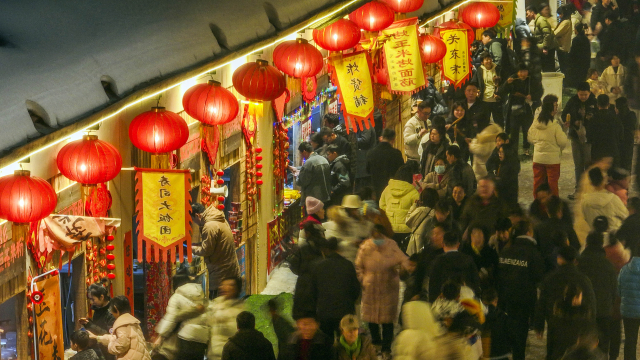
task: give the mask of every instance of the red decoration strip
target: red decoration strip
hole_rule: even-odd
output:
[[[213,166],[215,163],[217,157],[217,153],[219,148],[220,134],[218,126],[211,126],[203,124],[202,129],[201,142],[202,140],[201,149],[206,153],[210,163]]]

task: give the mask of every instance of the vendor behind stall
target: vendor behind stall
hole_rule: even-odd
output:
[[[93,315],[91,319],[85,318],[80,318],[79,321],[82,326],[87,330],[97,335],[102,335],[109,334],[109,331],[113,326],[115,319],[109,310],[110,300],[109,294],[107,288],[100,283],[93,283],[87,290],[87,294],[93,310]],[[99,345],[102,354],[106,360],[115,360],[116,357],[108,352],[107,347]]]

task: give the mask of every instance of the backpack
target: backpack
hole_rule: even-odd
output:
[[[508,44],[507,39],[501,38],[496,38],[492,41],[499,43],[501,47],[502,51],[502,58],[500,66],[500,76],[505,79],[512,75],[516,73],[518,64],[517,56],[514,50],[509,47]],[[491,48],[489,45],[489,51],[491,54]]]

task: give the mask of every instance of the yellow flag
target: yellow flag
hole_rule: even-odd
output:
[[[417,91],[426,85],[424,73],[421,59],[417,33],[417,18],[412,18],[395,22],[388,28],[382,31],[382,34],[388,38],[384,45],[385,60],[389,76],[389,87],[391,92],[411,94]]]
[[[500,20],[496,26],[499,28],[503,29],[509,26],[513,23],[513,19],[514,13],[513,14],[514,6],[514,2],[512,1],[506,2],[508,1],[495,1],[490,3],[494,4],[500,12]]]
[[[358,52],[356,53],[347,55],[334,61],[335,75],[346,113],[344,117],[347,120],[358,121],[362,130],[362,120],[372,118],[374,107],[373,90],[369,62],[366,52]],[[351,122],[351,126],[347,126],[347,130],[355,128],[355,122]],[[366,126],[369,127],[367,122]]]
[[[457,89],[470,75],[470,57],[468,52],[469,48],[467,33],[467,29],[448,29],[440,32],[442,38],[446,45],[447,52],[443,60],[443,65],[442,69],[444,78],[452,83]]]

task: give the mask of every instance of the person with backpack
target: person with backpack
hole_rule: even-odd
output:
[[[539,13],[535,13],[533,34],[537,41],[538,47],[542,52],[541,59],[542,67],[542,71],[547,72],[555,72],[555,54],[557,46],[557,42],[553,30],[546,17]],[[541,8],[548,8],[548,4],[541,4]],[[527,11],[534,11],[531,9],[527,8]]]

